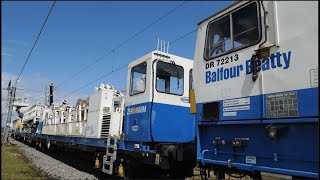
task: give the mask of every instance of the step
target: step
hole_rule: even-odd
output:
[[[110,157],[112,157],[116,155],[116,153],[108,153],[107,151],[106,155]]]
[[[109,169],[105,169],[105,165],[103,166],[102,171],[103,172],[108,174],[111,175],[113,174],[113,164],[109,166]]]
[[[109,148],[114,149],[116,149],[114,148],[118,146],[113,145],[107,145],[108,150]]]

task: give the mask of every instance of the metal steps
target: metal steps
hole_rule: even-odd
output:
[[[114,170],[113,164],[116,160],[117,156],[117,143],[118,139],[117,137],[113,137],[109,136],[107,139],[107,142],[106,155],[103,156],[103,168],[102,170],[103,172],[108,174],[111,175],[113,174],[113,170]]]

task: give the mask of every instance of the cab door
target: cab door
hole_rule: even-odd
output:
[[[140,63],[137,63],[128,68],[127,89],[125,101],[125,109],[124,126],[125,140],[130,141],[140,141],[145,142],[150,141],[149,129],[150,125],[150,115],[151,111],[150,94],[150,83],[151,79],[150,66],[150,61],[148,60]]]
[[[154,66],[155,71],[154,84],[154,95],[152,109],[152,133],[155,141],[162,142],[190,142],[194,140],[194,130],[195,124],[194,119],[194,115],[190,114],[189,91],[189,73],[192,66],[192,61],[188,60],[180,60],[172,58],[171,62],[163,61],[157,61]]]
[[[248,119],[259,119],[263,117],[263,113],[262,106],[263,102],[262,91],[262,74],[258,68],[258,78],[253,80],[252,72],[252,55],[255,54],[255,50],[259,49],[259,45],[265,38],[261,18],[261,6],[260,2],[237,3],[234,8],[230,9],[225,12],[212,17],[203,22],[199,26],[197,44],[195,58],[194,70],[196,101],[201,110],[201,119],[218,121]]]

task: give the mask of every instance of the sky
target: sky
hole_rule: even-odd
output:
[[[172,41],[196,29],[197,23],[233,3],[235,1],[167,1],[163,2],[157,1],[97,1],[93,2],[85,1],[57,1],[24,70],[16,87],[24,90],[17,90],[16,97],[28,97],[31,105],[44,102],[45,91],[48,84],[53,82],[56,86],[63,82],[54,92],[54,102],[60,104],[62,95],[68,100],[70,104],[74,104],[78,98],[87,98],[100,83],[113,85],[117,89],[125,89],[127,74],[127,66],[103,78],[96,82],[73,93],[70,93],[106,74],[135,60],[152,51],[157,49],[158,38],[167,42]],[[7,87],[9,80],[15,82],[52,5],[53,1],[18,1],[14,2],[2,1],[1,10],[2,25],[1,44],[1,82],[2,88]],[[187,58],[193,59],[195,49],[196,31],[170,45],[169,53]],[[7,114],[7,91],[2,89],[2,114]],[[76,76],[72,78],[76,73],[90,64],[94,64]],[[109,55],[103,56],[125,42],[127,42]],[[13,111],[13,119],[17,117],[17,113]],[[2,125],[6,116],[2,115]],[[162,17],[170,12],[166,17]],[[96,62],[101,57],[102,59]]]

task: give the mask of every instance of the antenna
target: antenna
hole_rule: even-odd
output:
[[[53,103],[53,91],[54,85],[55,84],[51,83],[49,85],[50,90],[50,94],[49,105],[50,107]]]
[[[164,52],[164,59],[167,59],[166,47],[167,45],[166,46],[166,41],[164,41],[163,54]]]
[[[158,52],[159,50],[159,39],[158,37],[157,49]]]
[[[45,104],[44,104],[46,107],[47,103],[47,94],[46,96],[47,90],[47,85],[45,91],[45,96],[44,101],[45,99]]]

